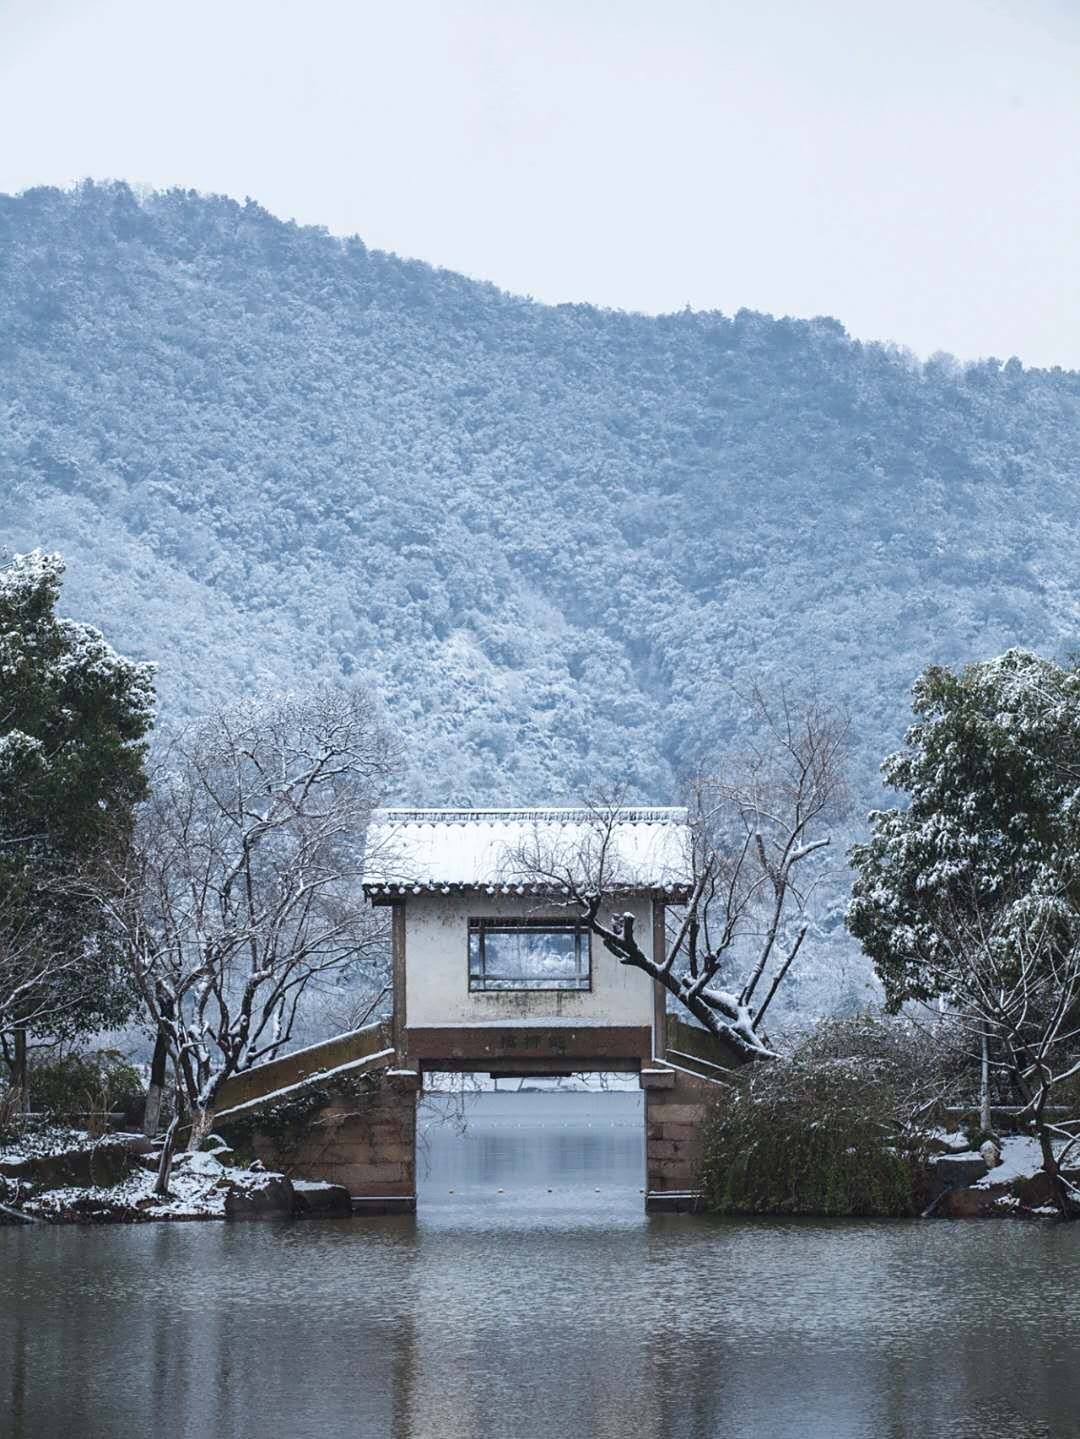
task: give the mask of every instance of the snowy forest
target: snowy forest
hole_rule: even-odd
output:
[[[274,217],[252,202],[91,183],[0,198],[0,321],[4,422],[0,430],[0,546],[65,554],[65,611],[102,627],[124,655],[157,662],[162,720],[194,718],[244,694],[319,681],[365,683],[379,696],[403,744],[397,799],[428,804],[560,803],[611,785],[651,803],[676,798],[684,776],[753,733],[753,686],[817,695],[850,714],[851,826],[834,845],[858,838],[863,813],[882,799],[878,764],[902,739],[913,679],[930,663],[977,660],[1020,644],[1060,657],[1075,646],[1080,376],[991,360],[969,365],[852,340],[838,322],[692,312],[650,317],[575,305],[549,306]],[[803,957],[805,975],[856,950],[843,935],[844,874]],[[863,998],[868,970],[853,958],[847,1003]]]

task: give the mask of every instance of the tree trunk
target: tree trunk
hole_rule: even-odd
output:
[[[989,1051],[988,1031],[984,1025],[981,1038],[981,1073],[980,1096],[980,1127],[984,1136],[992,1136],[992,1114],[990,1088]]]
[[[20,1113],[28,1113],[30,1109],[30,1097],[28,1073],[28,1037],[26,1027],[17,1027],[14,1031],[13,1086],[17,1095],[17,1105]]]
[[[174,1117],[170,1124],[165,1136],[159,1160],[157,1175],[153,1192],[156,1196],[165,1198],[169,1197],[169,1187],[176,1134],[180,1121],[179,1102]]]
[[[23,1225],[32,1225],[40,1222],[31,1216],[23,1213],[23,1212],[4,1203],[0,1202],[0,1214],[4,1215],[9,1223]]]
[[[1080,1217],[1080,1212],[1073,1203],[1069,1188],[1062,1175],[1054,1153],[1051,1138],[1048,1131],[1040,1124],[1038,1136],[1043,1157],[1043,1169],[1048,1175],[1055,1204],[1064,1220],[1072,1220]]]
[[[1053,1137],[1043,1118],[1044,1107],[1049,1096],[1047,1088],[1044,1084],[1035,1109],[1034,1120],[1043,1160],[1043,1168],[1048,1176],[1054,1201],[1063,1220],[1074,1220],[1080,1217],[1080,1207],[1074,1202],[1070,1189],[1061,1172],[1053,1147]]]
[[[198,1150],[203,1141],[211,1131],[213,1119],[213,1110],[200,1108],[192,1110],[190,1135],[187,1146],[188,1151]]]
[[[144,1115],[143,1130],[145,1137],[154,1137],[158,1131],[160,1120],[163,1092],[166,1078],[166,1068],[168,1052],[168,1041],[163,1029],[158,1029],[152,1061]]]

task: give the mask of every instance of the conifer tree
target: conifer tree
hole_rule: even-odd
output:
[[[912,689],[916,722],[905,735],[905,748],[885,759],[881,769],[887,783],[910,798],[906,807],[871,813],[872,837],[850,851],[856,877],[846,923],[873,960],[893,1011],[906,1001],[949,996],[958,925],[994,925],[1004,945],[1021,943],[1035,903],[1064,916],[1060,943],[1080,943],[1080,672],[1018,648],[956,672],[937,666],[927,669]]]
[[[56,615],[64,564],[59,555],[36,552],[15,557],[0,573],[0,1041],[18,1085],[25,1087],[26,1030],[49,1038],[68,1037],[120,1022],[131,1010],[131,992],[81,882],[130,829],[134,807],[146,795],[145,740],[153,720],[153,666],[120,657],[94,627]]]

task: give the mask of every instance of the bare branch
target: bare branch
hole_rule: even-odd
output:
[[[273,1056],[290,1042],[306,992],[323,976],[345,976],[364,969],[374,977],[383,961],[383,926],[364,904],[360,886],[366,828],[396,758],[394,745],[363,692],[323,689],[306,699],[233,706],[177,737],[165,756],[122,863],[121,882],[99,897],[103,912],[125,954],[149,1018],[165,1041],[194,1121],[193,1142],[228,1076]]]

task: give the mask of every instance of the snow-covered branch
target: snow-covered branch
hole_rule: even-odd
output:
[[[609,951],[623,963],[645,971],[706,1028],[726,1040],[743,1060],[773,1055],[764,1031],[764,1020],[807,935],[806,904],[814,883],[802,880],[830,840],[820,827],[843,810],[846,798],[844,767],[846,725],[835,713],[815,704],[798,709],[784,693],[771,705],[755,691],[760,743],[691,782],[688,808],[692,840],[681,900],[668,905],[671,920],[663,949],[637,936],[633,914],[610,912],[618,897],[634,888],[620,868],[617,833],[627,810],[618,798],[590,804],[591,822],[570,852],[540,832],[508,858],[508,878],[542,888],[576,910]],[[764,981],[765,997],[755,1010],[753,998]]]
[[[307,699],[238,705],[177,736],[164,756],[124,859],[121,901],[102,895],[103,908],[178,1079],[181,1098],[191,1115],[193,1143],[202,1135],[220,1087],[232,1074],[272,1057],[289,1043],[307,990],[321,978],[370,971],[373,982],[382,959],[381,926],[364,903],[359,883],[366,826],[396,760],[395,747],[371,703],[362,692],[325,689]]]

